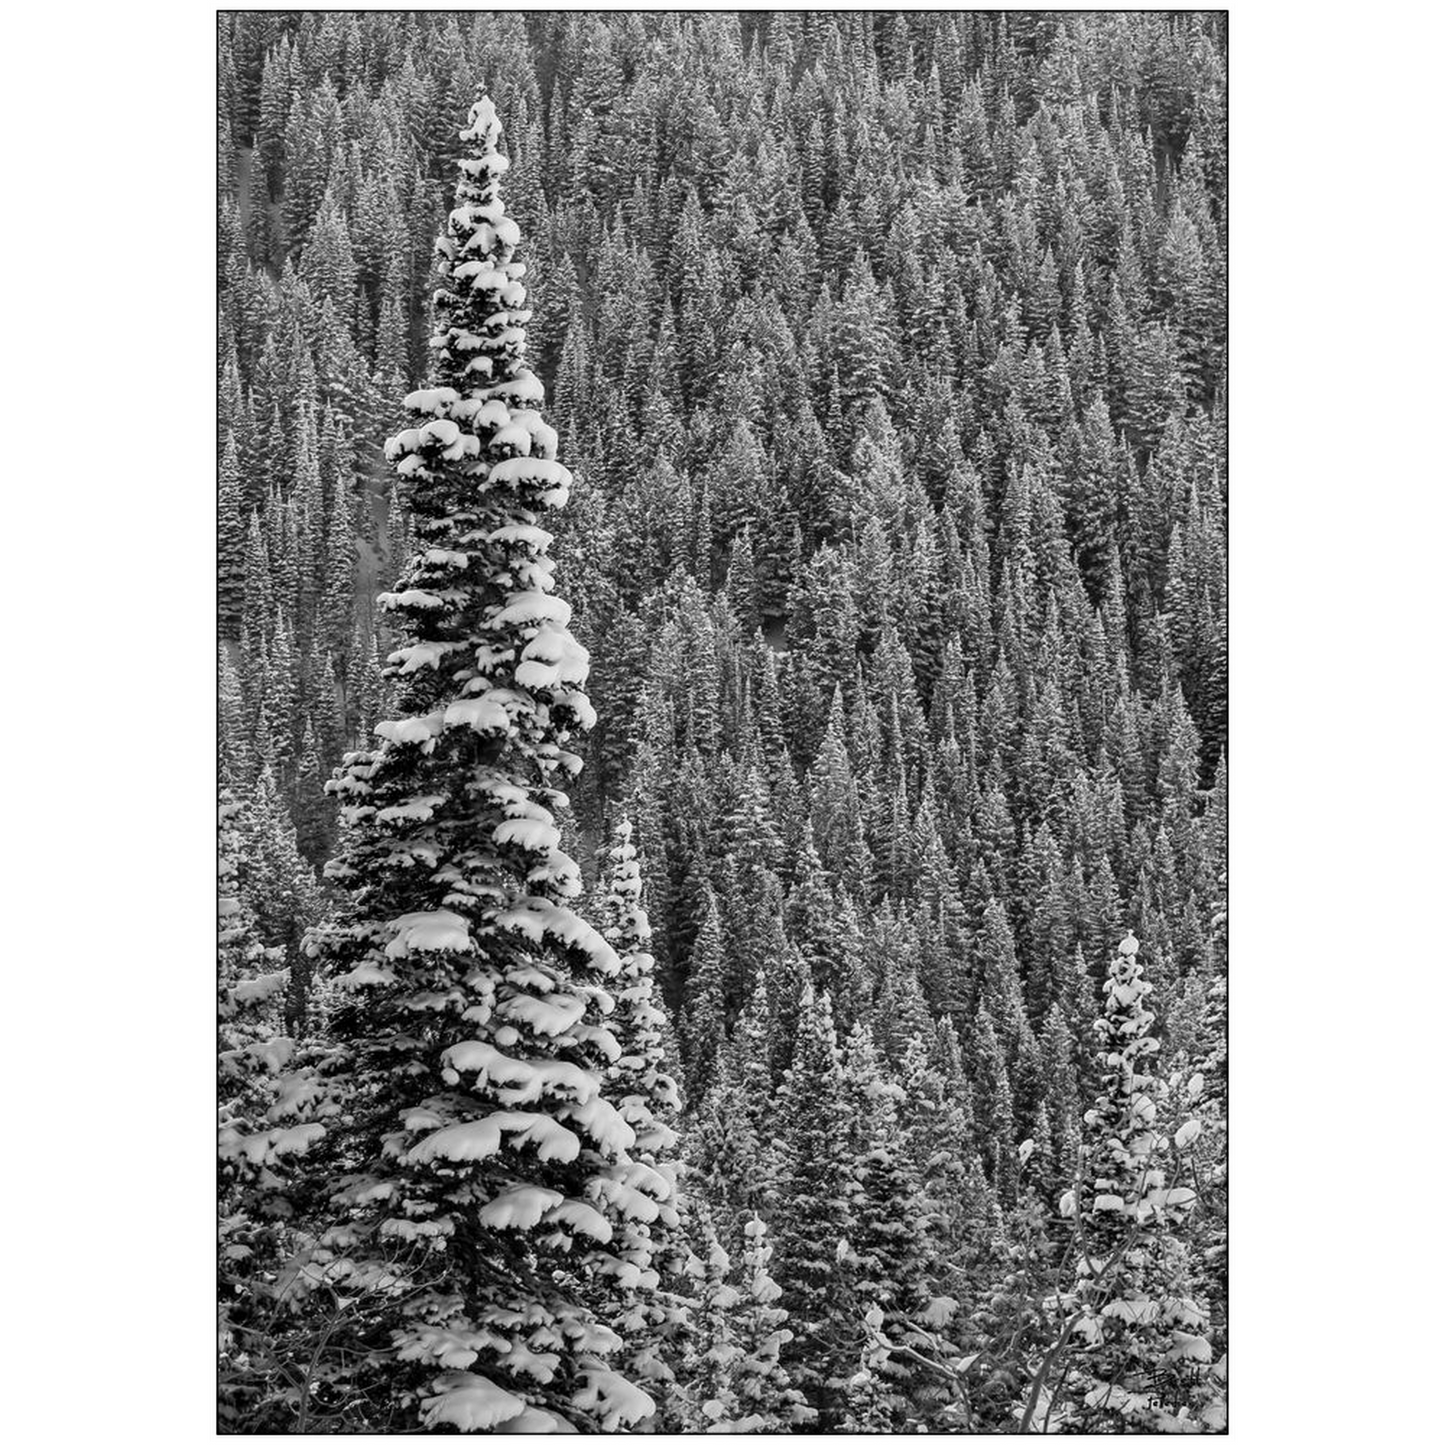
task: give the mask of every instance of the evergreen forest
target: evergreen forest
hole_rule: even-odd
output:
[[[1213,1433],[1226,1429],[1227,23],[1224,12],[244,12],[218,15],[218,117],[219,1429],[225,1433]]]

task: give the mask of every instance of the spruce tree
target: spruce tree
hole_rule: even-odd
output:
[[[672,1124],[682,1107],[677,1085],[668,1070],[669,1023],[654,985],[654,962],[650,952],[651,928],[642,900],[640,871],[629,820],[616,824],[608,857],[612,866],[599,906],[600,932],[619,957],[621,969],[611,991],[617,1004],[610,1022],[622,1051],[609,1072],[620,1114],[636,1137],[622,1179],[629,1191],[616,1195],[615,1253],[637,1270],[637,1286],[625,1292],[617,1326],[632,1347],[632,1371],[658,1397],[675,1379],[669,1359],[679,1327],[681,1307],[669,1278],[680,1265],[677,1134]]]
[[[228,432],[220,464],[217,521],[219,631],[221,638],[239,640],[245,594],[246,540],[245,520],[242,514],[242,483],[238,450],[234,432]]]
[[[1059,1386],[1061,1419],[1092,1431],[1127,1428],[1176,1432],[1218,1427],[1223,1423],[1221,1385],[1215,1369],[1207,1307],[1192,1297],[1187,1231],[1199,1198],[1188,1165],[1203,1128],[1199,1117],[1182,1117],[1171,1138],[1164,1128],[1167,1086],[1151,1066],[1160,1048],[1137,940],[1131,933],[1120,942],[1103,987],[1103,1007],[1095,1023],[1101,1089],[1084,1119],[1086,1134],[1079,1191],[1063,1195],[1062,1212],[1078,1221],[1077,1283],[1072,1298],[1059,1304],[1072,1312],[1065,1326],[1076,1339],[1076,1362]]]
[[[783,1356],[792,1377],[819,1416],[820,1428],[836,1428],[843,1409],[843,1387],[856,1333],[853,1288],[846,1264],[853,1165],[846,1135],[842,1068],[828,995],[815,996],[811,982],[804,983],[798,1006],[796,1048],[779,1097],[779,1155],[777,1279],[783,1290],[783,1301],[798,1326]]]
[[[724,961],[720,919],[716,897],[711,887],[704,882],[701,923],[689,958],[682,1022],[687,1061],[689,1094],[700,1098],[714,1080],[718,1054],[724,1040],[724,1015],[723,982]]]
[[[615,951],[568,906],[581,888],[576,864],[562,852],[554,811],[566,804],[559,786],[580,764],[568,741],[594,720],[584,692],[588,658],[568,633],[569,608],[556,596],[541,516],[565,504],[571,476],[555,458],[556,435],[538,413],[543,388],[523,362],[527,313],[518,232],[498,193],[506,163],[493,102],[483,94],[468,117],[456,200],[437,250],[435,385],[406,398],[416,423],[389,441],[386,452],[409,483],[420,551],[384,604],[405,644],[391,656],[399,715],[376,724],[377,748],[351,756],[332,786],[343,805],[347,846],[327,872],[345,898],[338,922],[317,936],[313,952],[346,993],[333,1027],[346,1052],[347,1121],[328,1138],[327,1160],[340,1179],[324,1263],[334,1274],[394,1281],[367,1337],[356,1389],[426,1428],[617,1428],[653,1414],[653,1401],[609,1364],[621,1340],[595,1318],[590,1301],[627,1277],[623,1262],[602,1252],[614,1235],[603,1205],[622,1206],[633,1130],[606,1096],[603,1076],[622,1050],[608,1023],[607,983],[621,971]]]
[[[735,1365],[733,1391],[743,1416],[734,1429],[736,1433],[780,1433],[810,1424],[817,1416],[793,1385],[779,1353],[793,1335],[786,1327],[790,1315],[778,1303],[782,1292],[768,1269],[774,1248],[768,1243],[766,1224],[756,1214],[743,1225],[742,1277],[736,1334],[741,1354]]]
[[[685,1369],[687,1383],[686,1425],[695,1432],[719,1432],[740,1413],[731,1386],[731,1369],[740,1351],[733,1338],[733,1316],[739,1293],[728,1278],[732,1261],[719,1239],[709,1212],[705,1208],[698,1213],[700,1251],[688,1261],[694,1291],[692,1327]]]
[[[940,1267],[937,1281],[950,1292],[960,1289],[958,1273],[970,1256],[995,1235],[1000,1223],[998,1208],[987,1183],[979,1157],[972,1090],[963,1067],[957,1034],[950,1019],[941,1019],[925,1034],[916,1035],[909,1043],[899,1076],[903,1092],[900,1109],[904,1143],[922,1184],[925,1226],[933,1262]]]
[[[858,1024],[848,1038],[844,1082],[856,1158],[849,1233],[850,1267],[859,1309],[875,1307],[882,1312],[877,1328],[886,1334],[905,1336],[911,1319],[926,1303],[925,1279],[929,1269],[927,1211],[921,1198],[921,1181],[902,1137],[899,1118],[902,1089],[884,1075],[866,1026]],[[905,1427],[909,1414],[909,1372],[895,1361],[882,1367],[879,1388],[869,1392],[865,1415],[867,1427],[874,1430]],[[850,1413],[861,1428],[857,1402],[850,1401]]]
[[[298,1213],[298,1165],[321,1137],[337,1106],[319,1070],[327,1048],[285,1036],[283,1008],[290,980],[285,948],[265,946],[242,885],[248,847],[240,810],[223,763],[218,836],[218,1031],[217,1035],[219,1420],[227,1430],[290,1430],[296,1419],[287,1386],[316,1344],[293,1323],[296,1311],[287,1308],[289,1262],[302,1242],[290,1222]]]

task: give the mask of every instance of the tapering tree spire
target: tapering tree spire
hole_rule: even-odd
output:
[[[618,1169],[623,1186],[646,1185],[648,1197],[639,1211],[637,1190],[627,1186],[617,1193],[619,1207],[614,1210],[614,1254],[637,1271],[635,1287],[628,1278],[614,1323],[629,1342],[632,1370],[640,1380],[667,1391],[675,1384],[670,1356],[674,1355],[682,1302],[666,1288],[683,1265],[678,1192],[677,1135],[672,1125],[682,1107],[678,1087],[666,1066],[671,1027],[654,984],[654,961],[650,951],[651,927],[642,899],[642,884],[630,820],[616,823],[608,858],[612,866],[599,902],[599,929],[620,958],[621,970],[611,990],[617,1003],[610,1022],[622,1050],[610,1071],[619,1112],[636,1135],[628,1164]]]
[[[569,607],[555,595],[543,516],[566,503],[571,476],[556,459],[556,433],[541,418],[542,386],[524,363],[526,304],[518,234],[498,191],[507,164],[494,103],[483,94],[470,111],[454,206],[438,244],[434,384],[405,398],[415,422],[385,448],[406,481],[418,547],[395,591],[379,598],[403,644],[388,658],[399,713],[376,724],[377,748],[350,755],[331,787],[341,800],[348,844],[328,871],[348,896],[339,921],[316,940],[315,951],[346,993],[334,1029],[348,1049],[349,1125],[332,1132],[330,1165],[343,1177],[334,1247],[356,1273],[398,1282],[375,1310],[358,1389],[374,1389],[424,1428],[616,1429],[652,1414],[651,1399],[607,1364],[621,1341],[592,1314],[595,1299],[636,1275],[608,1246],[613,1209],[654,1210],[662,1185],[626,1172],[635,1131],[603,1094],[604,1074],[621,1054],[602,983],[620,973],[616,952],[568,906],[582,886],[553,814],[568,801],[560,786],[581,767],[569,738],[594,720],[584,692],[588,656],[568,632]]]
[[[1084,1119],[1086,1133],[1079,1191],[1064,1194],[1062,1212],[1079,1220],[1078,1282],[1074,1294],[1060,1300],[1073,1313],[1068,1327],[1078,1358],[1061,1386],[1061,1423],[1081,1424],[1087,1432],[1126,1429],[1190,1432],[1222,1425],[1222,1390],[1214,1369],[1208,1308],[1194,1298],[1186,1239],[1197,1198],[1190,1161],[1203,1127],[1191,1109],[1201,1086],[1185,1086],[1172,1137],[1165,1126],[1170,1086],[1154,1072],[1153,1061],[1160,1048],[1138,941],[1131,933],[1120,941],[1103,986],[1103,1007],[1095,1023],[1101,1089]]]

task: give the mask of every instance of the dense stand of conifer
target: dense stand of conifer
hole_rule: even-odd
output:
[[[1223,15],[1008,13],[245,13],[220,17],[219,288],[220,964],[222,1425],[225,1430],[1216,1430],[1225,1420],[1226,36]]]

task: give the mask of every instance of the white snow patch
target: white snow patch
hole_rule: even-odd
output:
[[[395,934],[385,951],[388,957],[399,958],[413,952],[426,951],[466,952],[472,948],[470,928],[465,919],[449,909],[409,913],[393,921],[389,925]]]

